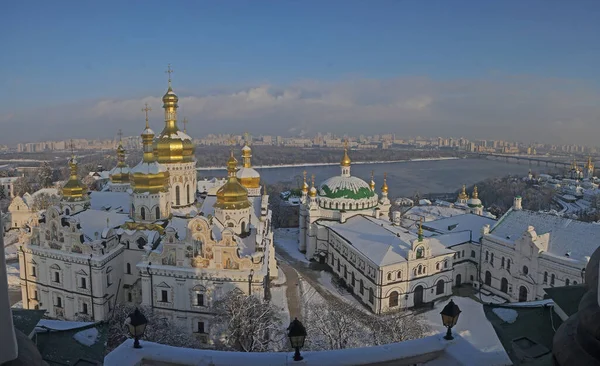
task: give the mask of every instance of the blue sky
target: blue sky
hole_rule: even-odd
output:
[[[304,81],[333,82],[368,79],[382,80],[421,77],[443,82],[449,80],[502,79],[506,76],[521,76],[552,79],[566,79],[584,83],[595,90],[599,86],[600,44],[597,39],[600,32],[600,1],[449,1],[352,1],[346,0],[304,1],[79,1],[7,1],[0,16],[4,31],[0,32],[0,115],[20,116],[24,110],[112,98],[139,98],[162,93],[166,83],[165,66],[172,62],[174,85],[184,95],[198,95],[244,89],[267,84],[281,87]]]

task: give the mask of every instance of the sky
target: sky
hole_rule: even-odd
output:
[[[551,0],[503,1],[430,0],[362,1],[347,0],[293,1],[85,1],[8,1],[0,14],[0,46],[0,143],[14,144],[18,142],[76,138],[114,138],[120,127],[125,135],[139,134],[145,125],[142,108],[146,102],[153,108],[150,117],[151,126],[159,132],[164,124],[160,99],[167,89],[167,64],[173,65],[173,88],[180,98],[179,118],[188,117],[188,134],[198,138],[210,133],[245,133],[296,136],[330,132],[340,135],[395,133],[400,136],[443,136],[596,145],[600,131],[600,20],[599,0],[558,1]]]

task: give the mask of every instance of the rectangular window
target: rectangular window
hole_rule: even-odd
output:
[[[87,287],[86,278],[82,277],[81,280],[81,287],[82,289],[86,289]]]
[[[132,296],[131,292],[128,292],[127,294],[128,298],[128,302],[132,302]]]
[[[110,274],[108,274],[106,275],[107,283],[107,287],[109,287],[112,283],[111,281]]]
[[[33,277],[37,277],[36,272],[36,268],[37,267],[33,266],[31,268],[31,276]]]
[[[56,300],[56,307],[61,308],[62,308],[62,299],[61,297],[57,297]]]
[[[38,300],[38,291],[36,290],[34,290],[34,295],[33,299],[36,300]]]
[[[200,321],[198,321],[197,324],[197,332],[200,333],[205,333],[205,326],[204,322]]]
[[[84,314],[88,314],[88,305],[85,303],[83,303],[83,307],[82,312]]]
[[[161,293],[161,302],[168,302],[168,295],[167,290],[162,290]]]
[[[197,294],[196,299],[197,300],[196,303],[197,306],[204,306],[204,294]]]
[[[54,282],[56,283],[60,283],[60,276],[59,272],[55,271],[57,272],[54,272]]]

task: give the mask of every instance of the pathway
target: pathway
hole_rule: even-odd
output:
[[[278,263],[280,267],[284,273],[286,277],[286,292],[287,302],[290,319],[301,318],[301,302],[299,292],[299,279],[298,274],[295,269],[283,260],[279,260]]]

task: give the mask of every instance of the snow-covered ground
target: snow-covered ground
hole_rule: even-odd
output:
[[[293,228],[280,228],[275,230],[274,231],[274,244],[280,249],[284,251],[298,261],[303,262],[308,264],[309,262],[304,255],[304,254],[298,251],[298,243],[299,229]]]
[[[325,271],[321,271],[318,281],[322,286],[335,296],[345,301],[353,304],[358,309],[363,310],[364,306],[353,296],[346,290],[336,286],[333,281],[333,277],[331,273]]]
[[[12,263],[6,265],[8,281],[8,286],[10,290],[14,290],[19,288],[20,286],[19,264],[17,263]]]
[[[21,309],[23,308],[23,304],[22,301],[23,300],[19,301],[11,306],[11,308],[17,309]]]
[[[474,346],[474,347],[487,354],[495,361],[494,364],[504,364],[509,365],[511,362],[495,332],[492,325],[485,316],[482,304],[472,299],[465,297],[453,297],[454,302],[457,304],[462,312],[455,327],[453,328],[453,332],[458,334]],[[430,332],[425,336],[445,332],[447,329],[443,326],[440,312],[447,303],[447,301],[436,304],[435,308],[422,314],[425,322],[430,328]]]
[[[288,307],[286,292],[287,286],[279,286],[271,288],[271,303],[278,308],[281,312],[281,316],[282,324],[287,327],[290,323],[290,317]]]
[[[76,333],[73,337],[77,342],[83,345],[87,346],[91,346],[95,344],[98,338],[99,334],[97,329],[95,328],[89,328],[82,331]]]
[[[84,327],[93,324],[93,322],[88,322],[66,321],[46,319],[41,319],[38,323],[36,327],[36,331],[47,331],[47,329],[54,330],[69,330]]]

